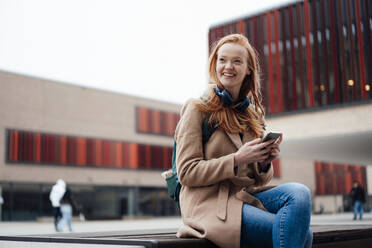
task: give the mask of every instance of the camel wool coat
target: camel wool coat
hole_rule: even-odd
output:
[[[251,136],[249,132],[244,133],[242,139],[239,134],[231,134],[220,129],[216,129],[206,144],[202,147],[202,125],[205,115],[198,110],[195,105],[200,100],[192,99],[185,104],[181,111],[181,118],[174,133],[177,144],[176,154],[177,174],[182,186],[180,194],[180,207],[184,225],[178,230],[177,237],[191,237],[206,238],[220,247],[239,248],[240,244],[242,207],[243,202],[265,210],[261,202],[252,195],[272,187],[264,186],[271,180],[273,173],[272,164],[266,172],[259,171],[257,163],[245,164],[238,167],[235,175],[234,168],[234,153],[245,143],[255,138]]]

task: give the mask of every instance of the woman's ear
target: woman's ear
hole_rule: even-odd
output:
[[[251,69],[248,67],[246,75],[251,75]]]

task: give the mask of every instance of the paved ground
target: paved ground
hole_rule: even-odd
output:
[[[180,218],[156,218],[136,220],[122,220],[100,221],[79,221],[77,220],[73,222],[73,226],[74,232],[96,232],[115,231],[138,230],[146,230],[161,229],[178,228],[182,222]],[[45,222],[0,222],[0,235],[21,235],[44,234],[48,234],[55,233],[54,227],[51,221]],[[354,221],[352,219],[352,213],[344,213],[340,214],[334,214],[312,215],[311,225],[328,225],[332,224],[339,225],[372,225],[372,213],[365,213],[364,218],[361,222],[360,220]]]
[[[311,220],[311,225],[363,225],[371,225],[372,227],[372,212],[364,213],[363,218],[363,220],[352,220],[353,216],[353,213],[348,213],[332,214],[312,215]]]
[[[96,221],[73,221],[73,232],[98,232],[115,231],[138,230],[165,229],[172,228],[176,228],[180,226],[182,222],[180,218],[173,217],[171,218],[153,218],[149,219],[129,220],[118,220]],[[47,234],[56,233],[53,223],[51,221],[47,222],[0,222],[0,235],[14,235],[37,234]],[[64,232],[68,232],[65,228]]]

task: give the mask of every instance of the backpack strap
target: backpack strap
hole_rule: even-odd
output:
[[[209,140],[209,139],[217,128],[216,129],[215,125],[210,125],[208,121],[209,121],[209,116],[206,116],[203,121],[202,124],[202,143],[203,147]]]
[[[165,177],[167,185],[168,193],[169,196],[175,201],[179,208],[179,199],[180,191],[182,186],[179,181],[177,176],[176,157],[176,148],[177,144],[175,139],[173,144],[172,163],[172,175],[168,177]],[[202,125],[202,140],[203,148],[206,143],[207,143],[209,139],[217,128],[213,125],[209,125],[208,121],[209,119],[207,115],[203,120]]]
[[[203,120],[202,125],[202,142],[203,148],[206,143],[207,143],[209,139],[217,128],[216,125],[210,125],[209,123],[209,119],[210,115],[208,114],[207,113]],[[210,96],[206,93],[204,93],[199,99],[205,103],[207,102]]]

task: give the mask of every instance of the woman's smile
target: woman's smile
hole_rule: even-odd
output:
[[[235,74],[231,73],[225,73],[225,71],[222,75],[228,78],[232,78],[236,75]]]

